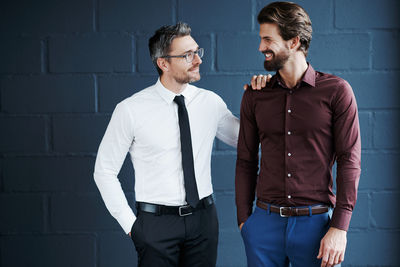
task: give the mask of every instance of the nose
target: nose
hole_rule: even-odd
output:
[[[262,42],[260,40],[259,48],[257,49],[261,52],[265,50],[265,48]]]
[[[202,60],[197,53],[196,55],[195,53],[194,58],[192,62],[199,63],[197,64],[202,64]]]

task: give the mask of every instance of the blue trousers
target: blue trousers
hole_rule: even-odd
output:
[[[282,217],[278,214],[256,207],[253,213],[247,220],[243,226],[241,232],[244,242],[246,252],[248,267],[262,267],[266,266],[271,267],[275,266],[284,267],[289,266],[289,262],[292,267],[319,267],[321,264],[321,260],[317,259],[321,239],[323,238],[329,228],[330,216],[330,212],[316,215],[304,216]]]

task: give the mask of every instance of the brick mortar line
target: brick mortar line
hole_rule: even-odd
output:
[[[139,57],[137,56],[139,53],[138,45],[138,41],[136,37],[132,35],[131,36],[131,51],[130,55],[131,59],[131,72],[133,73],[137,73],[138,71],[138,66],[139,62],[138,61]]]
[[[93,30],[96,34],[99,30],[99,11],[100,13],[99,6],[99,0],[93,0]]]
[[[359,193],[367,194],[369,199],[371,197],[370,194],[375,193],[386,193],[384,192],[393,193],[400,193],[400,188],[386,189],[382,189],[366,188],[362,188],[358,190],[358,194]],[[362,175],[361,173],[361,179],[359,180],[362,180]]]
[[[121,76],[144,77],[148,77],[157,76],[157,73],[152,71],[145,71],[139,72],[137,70],[133,71],[124,71],[102,72],[60,72],[32,73],[25,73],[21,74],[17,73],[0,73],[4,78],[12,79],[22,77],[20,78],[33,77],[66,77],[70,76],[72,77],[76,76],[80,77],[84,77],[92,75],[98,75],[102,77],[117,77]],[[368,69],[364,68],[350,69],[319,69],[319,71],[329,73],[333,73],[338,76],[342,75],[357,74],[397,74],[400,70],[400,66],[399,68],[381,69]],[[201,72],[202,75],[219,76],[223,75],[224,76],[252,75],[256,72],[260,72],[274,74],[273,72],[268,72],[261,68],[259,69],[239,71],[234,70],[230,71],[224,70],[217,70],[207,71]],[[212,60],[217,61],[217,57],[213,54]],[[215,46],[215,51],[217,48],[217,43]]]
[[[43,118],[45,122],[44,141],[45,139],[45,149],[46,153],[51,153],[53,150],[53,141],[52,124],[52,120],[51,115],[45,115]]]
[[[108,112],[59,112],[39,113],[0,113],[0,118],[19,118],[19,117],[23,118],[23,117],[27,118],[31,117],[32,118],[36,117],[39,118],[44,118],[47,116],[54,116],[55,118],[60,117],[79,117],[83,118],[93,116],[98,116],[96,117],[103,116],[107,116],[112,114],[112,111]]]
[[[397,232],[399,231],[395,228],[377,228],[373,226],[361,227],[352,227],[351,224],[351,220],[350,222],[350,227],[348,233],[354,234],[358,234],[363,233],[361,234],[380,233],[390,233]],[[368,265],[368,267],[372,266],[370,265]],[[384,267],[388,267],[390,266],[386,266]],[[344,267],[343,264],[341,265]],[[350,265],[345,265],[348,266]],[[359,266],[361,265],[356,265]],[[372,265],[375,266],[377,265]],[[352,264],[351,266],[353,266]],[[381,267],[380,265],[379,267]]]
[[[258,10],[257,9],[257,5],[258,1],[256,0],[251,0],[251,32],[256,32],[256,25],[258,25],[259,24],[255,22],[256,20]]]
[[[369,121],[371,124],[370,130],[372,133],[372,137],[370,141],[371,146],[374,148],[376,147],[374,135],[375,130],[376,126],[376,121],[377,123],[376,116],[376,112],[372,112],[372,115],[371,113]]]
[[[221,156],[225,155],[229,156],[230,155],[235,155],[236,157],[237,152],[236,154],[236,150],[213,150],[212,152],[212,156]]]
[[[124,36],[129,36],[139,34],[147,34],[150,32],[146,31],[142,31],[144,32],[138,31],[121,30],[117,31],[99,31],[93,32],[95,31],[83,32],[78,32],[58,33],[53,33],[46,35],[49,39],[58,39],[56,38],[65,39],[85,38],[94,37],[99,37],[97,36],[104,37],[111,37],[115,36],[119,37]]]
[[[371,114],[377,112],[387,112],[396,111],[400,111],[400,107],[394,107],[390,108],[388,107],[386,108],[358,108],[358,111],[361,112],[370,112]]]
[[[98,75],[94,74],[91,76],[93,77],[94,87],[94,110],[95,112],[93,113],[97,114],[99,110],[99,89],[97,76]]]
[[[51,38],[56,37],[65,36],[63,37],[74,36],[94,35],[103,34],[117,34],[126,33],[142,35],[146,35],[152,32],[152,30],[128,30],[124,29],[118,30],[99,30],[99,19],[98,21],[99,14],[96,17],[97,22],[96,31],[94,31],[95,26],[93,24],[92,31],[72,31],[64,32],[42,33],[21,33],[8,35],[4,35],[14,38],[43,38],[47,36]],[[338,28],[334,25],[332,29],[317,30],[313,31],[313,35],[318,35],[345,34],[366,34],[371,33],[371,34],[383,32],[394,33],[398,32],[400,29],[395,27],[391,28]],[[199,29],[195,34],[208,34],[213,33],[223,35],[232,35],[251,34],[255,36],[258,36],[256,29],[244,30],[234,31],[236,30],[205,30]],[[257,25],[256,18],[256,14],[254,14],[254,25]],[[177,13],[176,20],[177,20],[178,15]]]
[[[19,74],[13,73],[1,74],[4,78],[13,79],[19,78],[40,77],[72,77],[87,77],[91,75],[98,75],[102,77],[118,78],[119,77],[153,77],[157,76],[157,73],[148,71],[142,72],[134,71],[136,72],[125,72],[122,71],[118,72],[65,72],[43,73],[29,73]],[[342,75],[361,74],[396,74],[400,72],[400,68],[396,69],[365,69],[361,68],[359,69],[320,69],[319,71],[328,73],[332,73],[338,76]],[[235,71],[224,71],[226,70],[218,71],[214,70],[201,72],[202,75],[217,76],[225,76],[252,75],[256,72],[261,72],[265,73],[274,74],[273,72],[268,72],[262,69],[253,69],[255,70]]]
[[[228,190],[224,190],[219,189],[215,190],[214,191],[214,195],[216,194],[225,196],[229,195],[233,195],[235,194],[235,190],[234,189],[230,190],[226,189]]]
[[[369,40],[369,61],[368,63],[371,70],[374,69],[373,64],[374,60],[373,51],[373,34],[369,33],[368,32]]]
[[[90,191],[86,192],[82,191],[83,192],[73,191],[63,191],[57,192],[53,191],[49,191],[48,194],[49,194],[49,198],[50,200],[56,198],[61,198],[74,196],[77,197],[100,197],[101,199],[101,196],[98,191]],[[94,183],[94,180],[93,181]]]
[[[333,30],[337,30],[336,25],[336,0],[332,1],[331,0],[332,16],[332,22],[331,20]]]
[[[333,73],[337,75],[350,74],[354,73],[357,74],[378,74],[395,73],[400,71],[400,68],[380,69],[371,69],[367,68],[362,68],[330,69],[317,69],[320,71],[327,73]],[[158,73],[151,71],[140,71],[142,72],[134,71],[113,71],[111,72],[61,72],[47,73],[50,75],[61,75],[87,75],[94,74],[106,76],[131,75],[156,76]],[[255,69],[243,70],[218,70],[217,68],[214,70],[206,72],[201,72],[202,75],[216,75],[214,76],[223,75],[235,76],[240,75],[252,75],[259,72],[266,73],[274,74],[274,72],[268,72],[263,69],[259,66],[255,65]],[[10,76],[40,76],[40,73],[28,73],[26,74],[7,74]],[[217,62],[218,57],[214,57],[215,62]],[[216,48],[219,46],[217,44]]]
[[[358,190],[358,193],[364,193],[368,194],[368,196],[369,200],[372,196],[371,194],[378,193],[378,194],[383,193],[393,193],[400,194],[400,188],[386,189],[380,189],[368,188],[365,188]],[[362,177],[361,178],[360,180],[362,180]],[[362,176],[362,174],[360,175]]]
[[[217,56],[217,39],[214,33],[212,33],[210,34],[211,50],[211,72],[215,72],[217,69],[217,64],[216,60]],[[201,73],[202,75],[205,73]]]
[[[4,191],[0,192],[0,196],[3,195],[7,195],[16,196],[21,195],[19,196],[39,195],[46,195],[55,193],[59,194],[63,194],[63,196],[69,196],[79,194],[82,196],[87,196],[96,197],[96,196],[92,194],[98,194],[98,191],[75,191],[69,190],[71,191],[51,190],[45,190],[41,191],[39,190],[35,191],[19,190],[6,190],[8,191]],[[135,191],[124,190],[125,193],[129,193],[133,194],[134,192]],[[49,202],[51,198],[52,197],[49,197]]]
[[[0,155],[0,195],[3,191],[4,193],[4,173],[3,175],[4,171],[4,162],[3,157],[4,156]]]
[[[50,213],[51,209],[50,202],[50,196],[46,194],[42,196],[43,202],[43,232],[46,233],[50,232]]]
[[[395,188],[391,190],[389,189],[385,189],[377,190],[373,191],[372,189],[364,189],[358,190],[358,193],[364,193],[368,194],[368,199],[371,199],[369,198],[373,196],[369,194],[373,194],[375,193],[379,194],[384,193],[389,193],[400,194],[400,189],[397,189]],[[221,189],[215,189],[214,192],[214,194],[218,193],[218,194],[222,193],[222,195],[231,195],[235,193],[235,191],[233,188],[232,190],[226,189],[227,190]]]
[[[45,153],[47,154],[39,153],[20,153],[22,154],[14,153],[2,153],[2,159],[6,159],[19,158],[23,159],[24,158],[89,158],[96,157],[97,152],[67,152],[69,153],[61,152],[54,152],[50,153]]]
[[[13,80],[11,79],[26,78],[35,78],[42,77],[46,78],[47,77],[62,78],[66,78],[70,77],[72,78],[81,77],[79,78],[84,77],[88,78],[95,74],[99,74],[96,72],[55,72],[51,73],[30,73],[16,74],[18,73],[4,75],[0,74],[0,75],[4,77],[4,79],[8,79]]]
[[[174,24],[176,24],[177,23],[179,19],[179,15],[178,13],[179,9],[179,5],[178,0],[172,0],[171,10],[172,22]]]
[[[41,49],[40,53],[41,63],[40,61],[41,69],[40,74],[48,74],[49,67],[48,54],[48,40],[49,39],[45,38],[41,40]]]
[[[218,47],[219,45],[217,36],[214,32],[213,36],[214,38],[214,46],[215,54],[213,59],[214,65],[214,69],[213,73],[219,73],[218,58],[217,53],[218,55]]]
[[[372,227],[373,223],[372,222],[372,212],[371,208],[373,203],[372,202],[372,194],[371,189],[367,194],[367,204],[368,212],[367,210],[368,220],[367,224],[368,228]],[[362,178],[362,177],[363,176],[359,177]]]
[[[29,236],[33,236],[37,237],[39,236],[43,237],[62,236],[72,236],[70,237],[77,236],[91,236],[95,237],[96,233],[97,232],[81,231],[76,231],[72,232],[68,231],[63,232],[61,231],[52,231],[47,233],[29,232],[14,232],[4,233],[0,233],[0,236],[6,237],[10,237]]]
[[[98,266],[98,265],[101,261],[100,262],[101,257],[99,256],[101,256],[100,251],[100,245],[97,244],[100,242],[100,239],[96,231],[94,234],[95,238],[94,243],[94,266]],[[104,232],[103,230],[102,232]]]

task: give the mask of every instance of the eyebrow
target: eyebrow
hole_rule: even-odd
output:
[[[201,47],[197,46],[196,50],[188,50],[182,53],[184,53],[185,54],[189,52],[195,52],[196,51]]]
[[[262,38],[261,36],[261,39],[268,40],[272,40],[271,37],[267,36],[263,36]]]

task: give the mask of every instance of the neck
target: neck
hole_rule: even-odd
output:
[[[299,83],[302,78],[308,67],[306,60],[306,59],[303,53],[299,51],[294,54],[292,58],[290,58],[283,68],[279,70],[279,73],[285,84],[288,88],[293,88]]]
[[[182,84],[177,82],[177,81],[164,74],[160,77],[160,80],[164,87],[172,92],[176,94],[179,94],[186,88],[187,84],[187,83]]]

